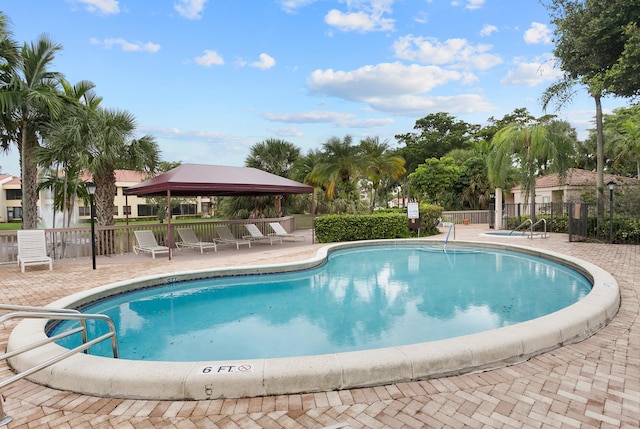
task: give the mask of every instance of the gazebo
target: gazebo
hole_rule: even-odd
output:
[[[216,196],[249,196],[298,194],[313,193],[314,187],[254,168],[196,164],[184,164],[141,183],[132,186],[125,190],[125,195],[148,196],[166,196],[169,208],[171,197]],[[170,223],[171,216],[168,216],[168,242],[170,250],[173,243],[173,235]],[[312,200],[312,213],[313,215],[315,201]],[[168,257],[171,259],[171,249]]]

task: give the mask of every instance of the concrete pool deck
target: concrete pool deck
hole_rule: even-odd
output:
[[[611,272],[619,283],[622,299],[619,313],[609,325],[588,339],[538,356],[519,364],[485,372],[424,381],[330,392],[237,399],[193,401],[153,401],[101,398],[48,389],[23,380],[3,389],[5,411],[15,419],[7,427],[128,427],[320,427],[342,422],[358,427],[636,427],[640,410],[640,330],[638,301],[640,265],[640,246],[612,246],[604,244],[568,243],[566,235],[551,234],[549,239],[523,241],[479,235],[490,230],[485,226],[460,226],[456,228],[456,240],[490,241],[546,249],[586,260]],[[16,266],[0,266],[1,302],[31,305],[44,305],[71,293],[141,275],[244,264],[265,264],[308,259],[323,245],[311,245],[307,242],[282,245],[258,245],[239,251],[229,248],[203,255],[190,251],[176,252],[172,262],[140,255],[98,259],[98,270],[92,271],[90,260],[55,263],[53,271],[33,267],[22,275]],[[7,323],[0,339],[4,349],[12,325]],[[10,376],[9,368],[2,366],[2,379]]]

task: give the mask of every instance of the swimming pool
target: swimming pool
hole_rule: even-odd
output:
[[[289,358],[245,359],[187,362],[151,362],[77,355],[33,375],[30,379],[55,388],[100,396],[158,399],[202,399],[256,396],[342,389],[434,377],[491,368],[523,360],[550,349],[585,338],[604,326],[616,313],[619,303],[619,294],[616,282],[608,273],[586,262],[556,254],[522,247],[483,243],[456,243],[447,248],[464,248],[481,246],[490,249],[511,250],[525,254],[543,257],[576,268],[593,282],[593,289],[585,298],[567,308],[533,320],[502,327],[496,330],[471,334],[455,338],[368,350]],[[332,245],[321,249],[316,257],[298,264],[264,266],[179,273],[168,280],[183,280],[224,275],[241,275],[313,268],[324,263],[329,254],[337,250],[359,246],[374,246],[382,243],[373,241]],[[112,294],[160,284],[166,281],[167,277],[146,277],[130,282],[122,282],[74,295],[50,304],[56,307],[76,307]],[[41,321],[24,321],[15,328],[9,341],[10,350],[44,337],[45,322]],[[58,345],[49,345],[42,351],[11,360],[11,364],[19,371],[46,357],[58,353]],[[434,242],[426,240],[385,240],[382,244],[422,243],[433,246]]]
[[[159,361],[192,361],[276,358],[339,353],[398,346],[445,339],[503,327],[546,315],[577,302],[589,293],[592,284],[583,275],[561,264],[531,255],[524,255],[499,249],[453,248],[444,253],[442,246],[408,245],[379,245],[337,250],[329,255],[326,263],[318,267],[294,272],[210,278],[169,284],[120,294],[82,308],[83,312],[105,314],[111,317],[118,329],[120,358]],[[88,329],[96,336],[108,333],[106,323],[87,321]],[[73,329],[80,324],[76,321],[65,321],[49,332],[51,336]],[[109,341],[91,348],[91,354],[110,357],[112,352]],[[81,345],[80,333],[57,342],[70,349]]]

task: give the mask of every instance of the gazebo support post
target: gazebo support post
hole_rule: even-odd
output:
[[[168,188],[167,193],[167,230],[168,228],[167,235],[167,247],[169,248],[168,253],[168,258],[171,262],[172,258],[172,251],[173,237],[173,233],[171,225],[171,192]]]

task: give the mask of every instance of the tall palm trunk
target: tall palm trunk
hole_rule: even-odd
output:
[[[22,122],[20,129],[20,137],[19,154],[21,163],[22,193],[22,229],[37,229],[37,202],[38,198],[37,194],[37,165],[35,161],[34,153],[38,145],[36,136],[29,136],[27,130],[27,121],[25,117]]]
[[[97,223],[100,226],[111,226],[115,224],[114,213],[114,206],[113,201],[116,190],[115,179],[115,173],[112,171],[102,175],[94,175],[93,179],[96,186],[95,202],[96,206],[95,210]],[[115,240],[114,242],[115,233],[112,228],[108,230],[98,231],[97,236],[97,243],[98,254],[103,255],[109,255],[115,253]]]
[[[597,164],[596,166],[597,174],[596,178],[597,196],[597,231],[600,232],[604,219],[604,165],[605,161],[604,156],[604,143],[603,120],[601,100],[601,94],[598,92],[593,95],[596,107],[596,136],[597,150],[596,159]]]

